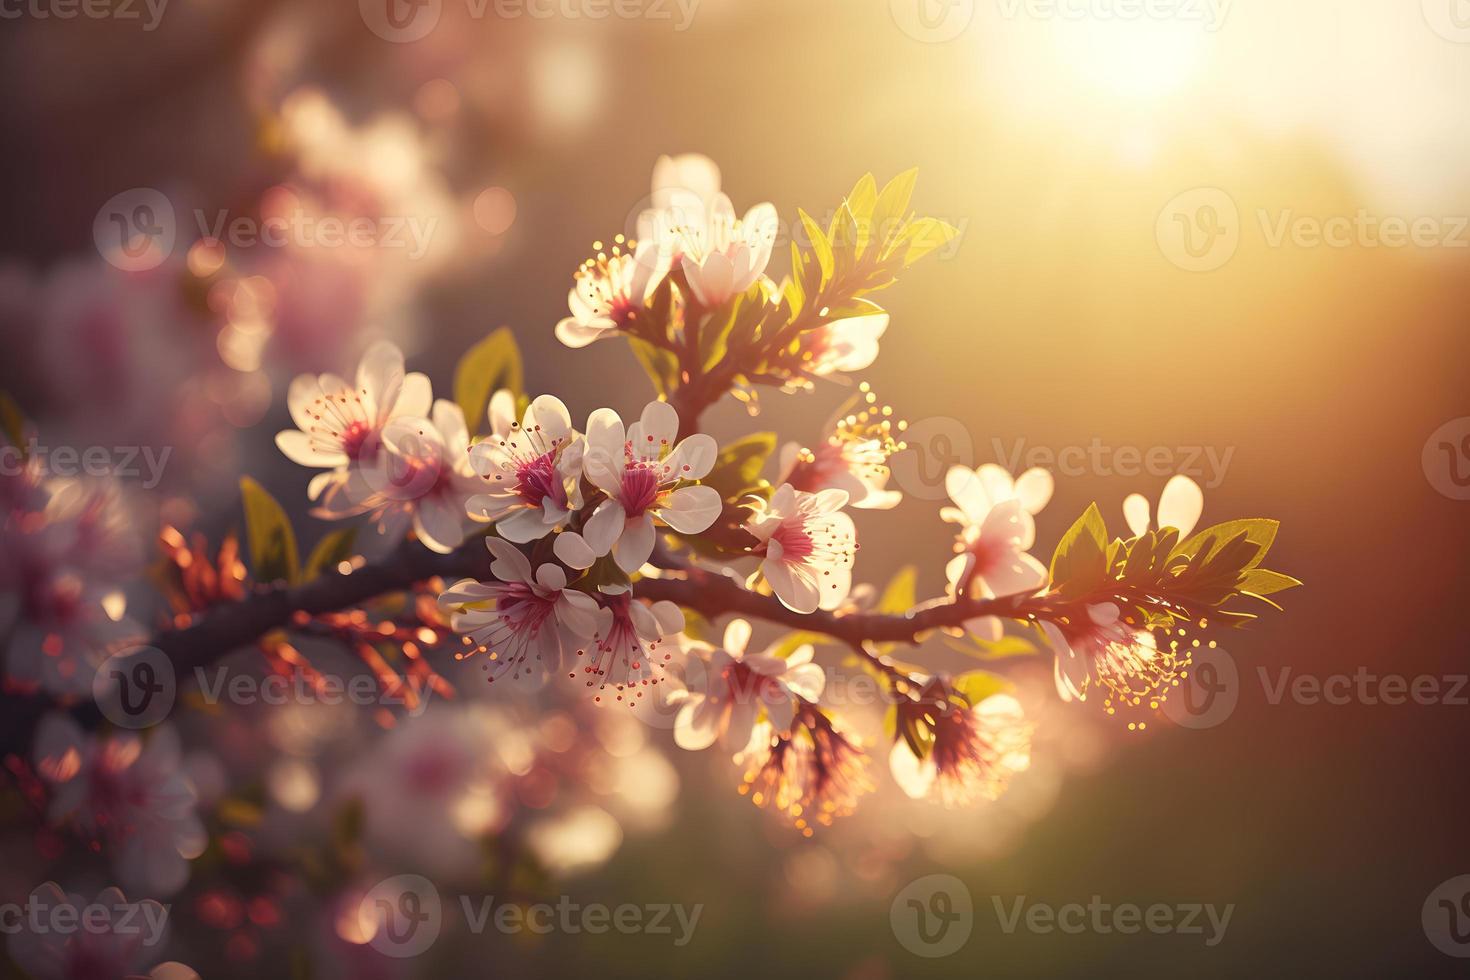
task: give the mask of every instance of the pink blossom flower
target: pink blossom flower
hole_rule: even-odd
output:
[[[1009,694],[993,694],[968,709],[951,702],[931,714],[933,742],[924,760],[918,760],[905,740],[897,740],[890,755],[890,771],[901,789],[913,799],[933,795],[946,805],[964,805],[977,798],[997,799],[1004,791],[1012,776],[1029,768],[1033,726],[1026,721],[1021,704]]]
[[[72,821],[80,831],[101,838],[109,848],[117,875],[127,886],[154,894],[170,894],[181,888],[189,877],[189,861],[202,853],[208,838],[195,810],[196,794],[181,772],[179,737],[169,725],[154,728],[146,741],[132,732],[103,737],[85,735],[75,721],[58,714],[42,720],[36,737],[35,760],[38,772],[53,788],[51,818]]]
[[[561,320],[555,328],[556,337],[567,347],[580,348],[600,339],[611,336],[637,318],[669,270],[669,255],[652,241],[626,241],[626,251],[620,234],[609,255],[601,250],[595,257],[586,260],[574,275],[576,282],[569,294],[568,302],[571,315]]]
[[[276,444],[287,457],[301,465],[339,470],[355,463],[370,461],[380,447],[382,431],[391,419],[401,416],[425,416],[429,413],[432,391],[429,379],[421,373],[405,374],[402,352],[390,342],[380,341],[368,349],[359,364],[354,385],[333,374],[300,375],[292,381],[286,399],[296,429],[277,433]]]
[[[979,526],[963,541],[963,551],[946,566],[955,593],[973,597],[992,598],[1035,593],[1048,582],[1049,570],[1028,552],[1035,539],[1035,521],[1018,500],[1009,500],[990,509]],[[994,616],[982,616],[965,621],[967,629],[985,639],[998,640],[1002,633],[1001,620]]]
[[[1203,493],[1195,481],[1185,475],[1175,475],[1166,484],[1159,498],[1157,514],[1157,528],[1172,527],[1178,529],[1180,541],[1186,539],[1197,524],[1203,508]],[[1125,499],[1123,509],[1126,521],[1134,536],[1142,536],[1150,527],[1150,503],[1143,495],[1135,493]]]
[[[380,452],[369,462],[361,464],[361,486],[367,491],[358,508],[370,515],[384,539],[399,539],[411,524],[418,539],[433,551],[446,554],[461,544],[471,524],[465,503],[480,486],[469,461],[469,436],[461,407],[441,398],[434,402],[431,419],[400,416],[389,421],[382,431]]]
[[[870,403],[850,413],[842,414],[828,426],[832,433],[814,449],[803,448],[792,442],[784,446],[780,458],[780,482],[789,483],[798,491],[815,492],[825,489],[841,489],[849,494],[849,506],[859,509],[889,510],[901,501],[902,493],[886,488],[891,473],[888,458],[904,446],[894,438],[903,425],[892,423],[890,407],[876,408],[871,405],[876,400],[865,381],[860,388]]]
[[[650,604],[635,599],[627,590],[603,594],[603,604],[594,638],[596,643],[582,672],[588,676],[587,686],[605,690],[609,685],[614,688],[616,701],[632,705],[643,696],[642,688],[657,684],[661,679],[653,676],[673,655],[659,652],[659,645],[684,630],[684,615],[676,604],[664,599]],[[600,694],[594,700],[601,702]]]
[[[825,673],[812,661],[813,647],[802,644],[785,659],[768,653],[746,654],[746,648],[752,632],[749,622],[736,618],[728,624],[720,648],[691,642],[685,669],[687,687],[674,726],[675,743],[688,750],[702,750],[718,740],[732,748],[742,748],[750,742],[753,728],[762,711],[777,733],[787,733],[795,716],[794,701],[798,698],[808,702],[818,701],[825,686]]]
[[[653,208],[640,219],[640,239],[654,238],[660,249],[675,255],[696,298],[705,308],[715,307],[748,290],[765,272],[779,227],[779,219],[772,204],[758,203],[738,219],[730,198],[720,191],[719,169],[707,158],[692,154],[676,158],[662,157],[655,168],[653,180]]]
[[[588,568],[597,557],[612,553],[619,568],[630,574],[644,566],[655,547],[656,521],[682,534],[697,534],[708,528],[721,513],[723,502],[718,491],[703,485],[685,485],[707,475],[715,462],[718,447],[709,435],[695,434],[675,444],[679,421],[675,411],[668,403],[655,401],[646,406],[639,421],[626,430],[618,414],[610,409],[597,409],[588,420],[583,470],[587,479],[606,494],[580,532],[564,532],[556,537],[554,553],[571,567]]]
[[[157,957],[165,939],[168,910],[154,900],[128,901],[122,891],[114,887],[102,890],[89,902],[77,893],[66,893],[54,882],[48,882],[33,890],[26,904],[47,927],[32,930],[23,916],[8,942],[9,957],[34,980],[93,980],[140,976],[139,971]],[[199,980],[199,974],[180,963],[162,963],[146,975],[151,980]],[[55,922],[74,922],[74,928],[56,928]],[[57,909],[70,908],[70,914],[57,915]]]
[[[541,565],[533,575],[530,561],[510,542],[490,537],[485,542],[495,558],[490,569],[499,581],[482,583],[469,578],[456,582],[439,598],[440,607],[454,610],[451,623],[476,649],[460,657],[484,653],[491,681],[508,674],[513,680],[525,676],[541,679],[562,668],[564,649],[583,644],[596,632],[600,611],[596,598],[568,587],[564,570],[553,562]]]
[[[518,423],[513,418],[514,401],[509,391],[500,391],[492,398],[489,411],[492,434],[470,449],[470,464],[480,479],[479,491],[466,504],[474,519],[495,522],[498,535],[518,544],[536,540],[564,524],[581,504],[580,482],[584,444],[580,435],[572,429],[570,416],[564,404],[554,396],[543,395],[533,400]]]
[[[831,489],[812,494],[796,490],[789,484],[782,484],[768,502],[754,497],[754,513],[745,527],[763,544],[763,558],[759,569],[781,602],[797,613],[836,609],[848,596],[851,586],[851,571],[857,547],[855,529],[851,518],[840,510],[849,500],[844,490]]]
[[[1112,715],[1118,708],[1158,708],[1189,664],[1189,653],[1177,651],[1178,641],[1171,641],[1168,649],[1161,649],[1152,631],[1137,629],[1121,619],[1121,609],[1113,602],[1087,605],[1085,619],[1042,623],[1042,629],[1055,654],[1054,677],[1059,696],[1065,701],[1085,701],[1094,687],[1101,691],[1105,711]]]

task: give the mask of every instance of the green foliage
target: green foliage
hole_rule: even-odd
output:
[[[888,583],[875,608],[876,613],[903,614],[913,609],[917,602],[917,566],[903,566]]]
[[[1269,596],[1302,584],[1295,577],[1260,567],[1275,540],[1280,522],[1266,519],[1240,519],[1205,528],[1180,545],[1175,528],[1150,531],[1129,542],[1122,542],[1111,571],[1116,580],[1142,594],[1154,593],[1198,618],[1208,612],[1213,620],[1232,626],[1242,626],[1255,618],[1255,614],[1228,607],[1235,598],[1244,597],[1281,609]],[[1165,606],[1139,604],[1137,608],[1147,621],[1154,622],[1179,614]]]
[[[256,581],[267,582],[282,580],[293,584],[298,580],[300,572],[296,538],[287,515],[273,496],[251,477],[243,477],[240,482],[248,545]]]
[[[493,392],[503,388],[508,389],[515,395],[518,405],[524,395],[523,367],[520,353],[512,331],[502,326],[472,347],[461,357],[455,369],[453,389],[455,401],[463,411],[470,436],[475,437],[486,420],[486,410]]]
[[[657,394],[662,397],[668,396],[673,389],[679,374],[678,359],[673,353],[637,337],[628,336],[628,340],[633,353],[649,377]]]
[[[1014,693],[1015,685],[1004,677],[987,671],[978,670],[965,673],[954,678],[951,683],[952,688],[965,699],[969,706],[973,707],[993,695]]]
[[[357,527],[346,527],[328,533],[321,538],[310,554],[302,577],[304,581],[311,581],[324,572],[335,568],[339,563],[352,557]]]
[[[1053,592],[1067,599],[1079,599],[1095,592],[1106,583],[1108,576],[1108,539],[1106,526],[1096,503],[1092,503],[1059,541],[1051,561],[1050,574]]]
[[[713,468],[701,482],[716,489],[726,501],[734,501],[760,488],[760,473],[776,445],[776,435],[772,432],[758,432],[727,444],[721,448]]]

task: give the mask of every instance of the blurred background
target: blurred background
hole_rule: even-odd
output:
[[[1470,685],[1448,697],[1466,659],[1470,348],[1470,7],[1461,0],[1187,0],[1131,5],[1125,0],[684,0],[299,3],[179,0],[58,17],[58,3],[4,7],[0,39],[6,216],[0,224],[0,381],[52,444],[170,448],[160,480],[127,488],[143,537],[161,520],[217,537],[240,523],[236,481],[249,472],[291,508],[308,543],[307,477],[273,447],[295,372],[349,369],[372,339],[390,337],[445,391],[458,355],[494,327],[511,326],[526,356],[526,390],[557,393],[578,419],[602,404],[636,414],[650,387],[624,344],[571,352],[553,338],[575,267],[639,213],[659,154],[699,151],[716,159],[738,210],[769,199],[784,219],[830,213],[859,176],[920,168],[915,207],[959,227],[961,235],[880,298],[893,320],[867,381],[915,432],[898,511],[860,512],[858,580],[882,586],[901,565],[917,565],[920,597],[941,592],[953,529],[939,521],[943,462],[1057,465],[1057,496],[1038,520],[1041,555],[1092,500],[1115,528],[1129,492],[1156,499],[1170,472],[1188,472],[1205,487],[1205,522],[1264,515],[1283,521],[1271,564],[1307,582],[1253,629],[1230,638],[1233,707],[1202,725],[1160,723],[1139,734],[1051,696],[1045,668],[1018,672],[1041,727],[1032,768],[1000,802],[952,812],[900,797],[878,765],[879,793],[843,824],[804,840],[734,793],[738,772],[716,753],[679,754],[663,730],[568,707],[534,711],[440,664],[465,697],[383,731],[370,718],[318,707],[205,713],[179,723],[214,844],[174,903],[169,954],[208,976],[740,975],[844,977],[1238,974],[1248,968],[1342,975],[1464,973],[1430,934],[1425,902],[1441,883],[1470,871],[1461,785]],[[487,895],[481,840],[511,810],[530,812],[542,878],[534,892],[579,902],[704,905],[694,937],[445,932],[429,953],[403,962],[378,956],[340,915],[378,875],[425,873],[445,895]],[[1005,932],[990,898],[1051,903],[1211,903],[1235,908],[1225,937]],[[918,956],[889,923],[894,898],[916,878],[954,874],[974,898],[973,934],[951,956]],[[728,399],[708,416],[720,439],[763,428],[809,442],[849,392],[837,386],[765,401],[756,423]],[[356,245],[211,241],[228,222],[291,214],[373,218],[377,240]],[[1437,703],[1393,705],[1355,693],[1339,705],[1275,694],[1283,677],[1362,674],[1442,678]],[[106,869],[53,862],[17,824],[1,843],[5,900],[69,873],[95,892]],[[334,839],[355,811],[363,859],[351,876],[316,873],[292,843]],[[172,228],[168,254],[114,264],[118,219]],[[515,787],[466,802],[489,756]],[[952,665],[960,656],[940,643],[920,656]],[[1124,461],[1159,449],[1154,470]]]

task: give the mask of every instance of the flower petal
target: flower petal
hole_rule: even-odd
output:
[[[698,485],[679,488],[670,494],[665,505],[658,509],[657,516],[674,530],[686,534],[697,534],[709,528],[719,516],[723,508],[723,501],[718,491],[708,486]]]

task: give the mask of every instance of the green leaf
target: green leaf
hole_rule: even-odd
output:
[[[625,586],[630,584],[630,577],[618,567],[613,556],[609,554],[598,559],[575,584],[579,590],[594,594],[598,591],[599,587],[608,585]]]
[[[1077,520],[1059,542],[1052,558],[1050,571],[1053,588],[1070,598],[1080,598],[1093,592],[1103,585],[1107,578],[1108,531],[1095,501]]]
[[[756,487],[766,460],[774,450],[776,443],[776,434],[771,432],[758,432],[728,444],[722,448],[711,471],[701,482],[716,489],[727,500],[735,500]]]
[[[267,582],[281,580],[293,583],[299,578],[299,561],[295,535],[286,514],[274,497],[252,478],[243,476],[240,483],[248,543],[255,577],[258,581]]]
[[[628,340],[633,353],[649,377],[657,394],[667,396],[676,382],[678,375],[678,361],[674,354],[639,338],[629,336]]]
[[[790,316],[794,319],[805,307],[806,297],[802,272],[802,254],[798,245],[793,241],[791,245],[792,256],[791,263],[791,274],[784,284],[783,294],[790,309]]]
[[[347,527],[330,532],[321,538],[310,554],[302,577],[304,581],[311,581],[322,573],[335,568],[339,563],[352,557],[357,529],[354,527]]]
[[[27,449],[25,439],[26,420],[18,405],[8,393],[0,391],[0,430],[9,444],[20,450],[22,461],[26,458]]]
[[[972,658],[984,661],[1007,659],[1035,655],[1038,651],[1036,645],[1020,636],[1007,635],[996,641],[990,641],[967,635],[967,642],[961,641],[963,645],[956,644],[957,648]]]
[[[880,613],[901,614],[909,612],[916,605],[917,575],[917,567],[910,565],[900,569],[889,582],[878,602],[875,611]]]
[[[902,232],[908,217],[908,208],[918,175],[918,168],[912,168],[896,176],[887,183],[879,195],[873,211],[871,222],[871,234],[877,246],[877,254],[881,257],[886,257],[892,243]]]
[[[519,402],[523,395],[523,370],[521,356],[513,334],[508,327],[501,327],[472,347],[461,357],[455,369],[453,389],[455,401],[463,411],[470,436],[476,436],[486,419],[486,410],[493,392],[502,388],[509,389]]]
[[[909,267],[933,251],[945,245],[959,235],[958,229],[941,220],[931,217],[918,219],[908,225],[898,244],[899,248],[906,247],[903,260],[904,267]]]
[[[1252,593],[1258,596],[1265,596],[1300,586],[1302,582],[1288,575],[1261,568],[1252,568],[1247,571],[1237,586],[1242,593]]]
[[[1244,534],[1247,540],[1260,550],[1245,566],[1246,570],[1260,565],[1272,545],[1279,529],[1279,520],[1257,518],[1233,520],[1209,527],[1197,533],[1175,549],[1174,554],[1190,556],[1195,562],[1208,561],[1239,535]]]
[[[1015,685],[1004,677],[987,671],[973,671],[955,677],[950,684],[955,691],[963,696],[973,708],[987,698],[997,694],[1007,694],[1015,692]]]
[[[811,253],[816,256],[821,272],[821,277],[814,292],[825,286],[831,280],[835,267],[835,262],[832,245],[817,223],[804,211],[798,208],[798,214],[810,242]]]

